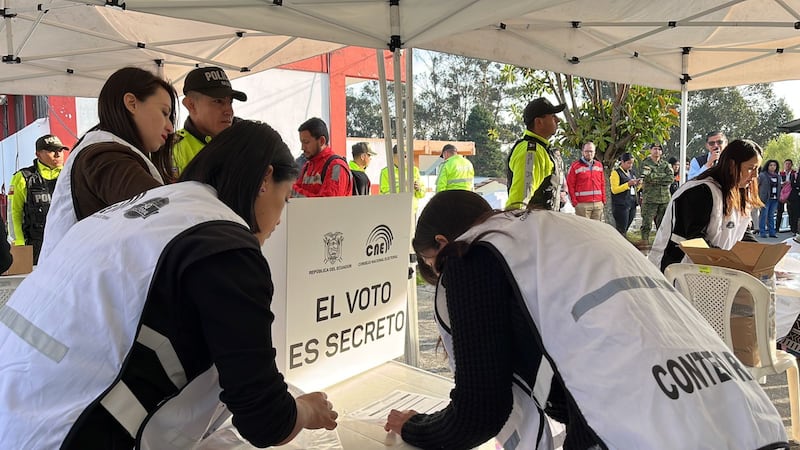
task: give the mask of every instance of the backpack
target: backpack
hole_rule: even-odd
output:
[[[368,185],[369,181],[367,177],[366,181],[365,180],[357,176],[350,170],[346,159],[341,156],[333,154],[327,159],[322,168],[320,175],[322,180],[324,180],[327,172],[328,167],[332,161],[339,159],[343,161],[351,181],[352,191],[352,195],[369,195],[369,189]]]

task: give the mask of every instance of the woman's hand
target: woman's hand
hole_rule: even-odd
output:
[[[312,429],[324,428],[330,430],[336,428],[337,424],[338,413],[334,410],[331,402],[327,400],[327,395],[322,392],[313,392],[296,397],[296,402],[298,409],[298,418],[302,413],[303,424],[303,428]]]
[[[400,411],[392,409],[387,419],[387,422],[384,427],[385,431],[390,432],[394,432],[400,435],[403,426],[410,418],[418,413],[413,410],[408,410]]]

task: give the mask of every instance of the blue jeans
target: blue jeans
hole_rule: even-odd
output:
[[[764,236],[768,230],[770,236],[776,236],[776,212],[778,204],[778,199],[769,199],[761,210],[760,212],[759,225],[760,234]]]

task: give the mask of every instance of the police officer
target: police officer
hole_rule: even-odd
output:
[[[33,252],[34,264],[38,264],[38,259],[43,239],[46,218],[57,179],[61,172],[64,162],[64,152],[67,148],[56,135],[47,134],[37,139],[35,143],[35,152],[36,158],[31,166],[21,169],[14,174],[11,181],[12,190],[10,194],[12,231],[15,245],[33,245]]]
[[[446,190],[468,190],[472,191],[474,186],[474,170],[473,165],[469,160],[458,154],[456,147],[451,144],[446,144],[443,148],[440,157],[445,160],[441,165],[437,181],[436,192],[440,192]]]
[[[246,102],[247,94],[234,90],[224,70],[218,67],[204,67],[195,69],[187,74],[183,88],[184,98],[181,102],[188,111],[189,115],[184,124],[184,128],[176,131],[176,143],[173,149],[176,179],[188,164],[210,140],[234,122],[233,99]]]
[[[559,153],[551,147],[549,140],[557,131],[560,120],[556,115],[564,110],[566,105],[562,104],[554,106],[547,99],[540,97],[528,103],[523,112],[523,120],[526,127],[523,137],[516,142],[507,160],[508,199],[505,207],[524,207],[531,202],[538,208],[558,210],[560,205],[559,201],[561,182],[563,175],[563,164]]]

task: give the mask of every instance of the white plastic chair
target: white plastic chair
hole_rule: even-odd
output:
[[[750,274],[738,270],[720,267],[680,263],[668,266],[665,271],[666,278],[695,308],[712,326],[729,348],[733,351],[730,323],[731,312],[735,297],[740,288],[749,292],[753,298],[755,327],[760,365],[756,367],[747,366],[754,378],[761,380],[767,375],[786,372],[790,403],[792,436],[795,441],[800,441],[800,405],[798,401],[798,391],[800,384],[797,361],[794,356],[784,351],[776,349],[775,334],[774,317],[774,296],[765,285]]]
[[[23,279],[19,277],[14,276],[12,277],[0,277],[0,308],[4,306],[7,302],[17,287],[18,287],[22,280]]]

